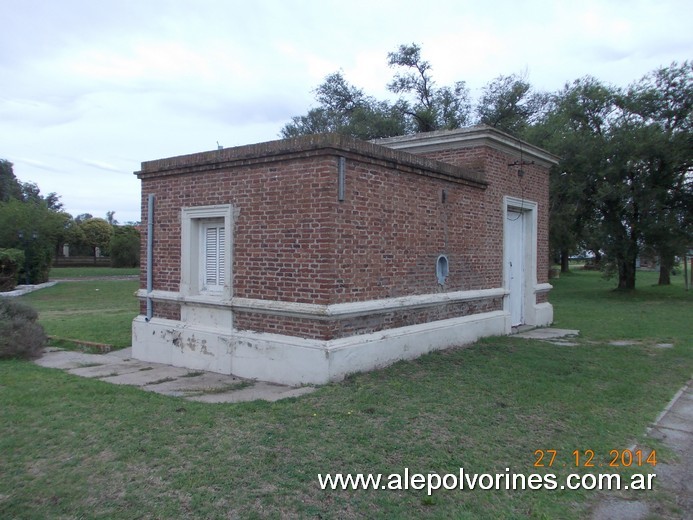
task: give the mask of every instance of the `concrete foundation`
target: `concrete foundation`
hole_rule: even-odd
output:
[[[342,379],[348,374],[383,367],[403,359],[412,359],[429,352],[473,342],[482,337],[510,334],[510,317],[503,310],[450,319],[330,340],[307,339],[285,335],[244,331],[227,331],[158,318],[154,318],[148,322],[141,316],[133,321],[133,358],[176,366],[209,371],[289,385],[320,384]],[[542,304],[544,318],[549,320],[548,304]],[[549,321],[536,325],[549,325]]]

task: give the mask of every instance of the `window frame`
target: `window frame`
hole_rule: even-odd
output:
[[[181,278],[180,291],[183,296],[201,295],[218,299],[230,299],[232,295],[232,272],[233,208],[231,204],[226,205],[204,206],[181,208]],[[217,257],[224,263],[218,266],[217,272],[221,271],[224,277],[223,284],[217,284],[210,286],[206,283],[206,229],[223,227],[223,250],[219,251]]]

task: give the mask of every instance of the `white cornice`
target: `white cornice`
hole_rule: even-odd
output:
[[[474,127],[452,130],[444,130],[404,136],[374,140],[375,144],[398,150],[403,150],[415,153],[456,149],[483,146],[487,146],[512,155],[521,156],[529,160],[533,160],[542,165],[548,167],[558,163],[560,158],[538,147],[488,126],[478,126]]]
[[[544,293],[548,292],[553,289],[552,285],[548,283],[543,283],[541,284],[537,284],[534,289],[536,294]]]

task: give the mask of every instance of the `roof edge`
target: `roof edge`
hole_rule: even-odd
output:
[[[134,173],[140,178],[149,176],[172,175],[193,171],[197,171],[211,167],[216,168],[278,161],[302,154],[313,154],[328,150],[337,155],[341,154],[359,155],[374,160],[384,161],[420,170],[428,171],[449,179],[483,186],[487,184],[482,171],[458,166],[413,154],[406,150],[400,150],[347,136],[333,133],[310,135],[222,149],[142,162],[140,171]]]
[[[557,164],[561,158],[545,150],[487,125],[478,125],[473,127],[451,130],[444,130],[373,140],[372,143],[398,150],[407,150],[413,153],[429,151],[447,150],[480,146],[487,146],[513,155],[529,157],[547,167]]]

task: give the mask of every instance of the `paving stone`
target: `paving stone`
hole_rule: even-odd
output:
[[[63,350],[55,350],[50,352],[46,352],[34,362],[38,365],[49,368],[68,369],[72,369],[87,366],[113,364],[122,362],[121,359],[99,354],[89,354],[80,352]]]
[[[188,400],[209,403],[225,403],[244,402],[256,400],[275,401],[291,397],[296,397],[310,393],[315,391],[316,387],[290,387],[262,382],[257,382],[251,386],[230,392],[220,393],[212,393],[189,397]]]
[[[561,329],[548,327],[546,328],[538,328],[516,334],[515,337],[526,339],[534,339],[541,340],[556,339],[571,336],[575,336],[579,335],[579,330],[565,329]]]
[[[146,368],[146,364],[135,362],[130,362],[110,363],[110,364],[94,366],[69,369],[68,372],[74,375],[91,378],[99,378],[108,377],[117,374],[123,374],[140,371],[144,368]]]
[[[132,347],[116,350],[110,352],[106,354],[113,357],[116,357],[122,359],[132,359]]]
[[[144,389],[158,393],[174,396],[187,396],[200,393],[221,390],[228,388],[232,385],[238,385],[246,380],[229,375],[220,374],[208,372],[202,372],[194,376],[188,376],[188,374],[195,374],[195,371],[188,370],[188,373],[172,381],[168,381],[153,385],[147,385]]]
[[[645,502],[611,498],[600,503],[596,509],[592,517],[593,520],[618,520],[622,519],[635,520],[641,520],[647,518],[649,512],[649,508]]]
[[[189,372],[188,369],[164,365],[157,365],[149,370],[139,370],[135,372],[124,373],[111,377],[104,377],[102,380],[110,383],[122,385],[145,386],[167,379],[179,378]]]
[[[239,384],[249,381],[235,376],[194,370],[166,365],[144,362],[132,359],[130,348],[103,354],[90,354],[53,348],[45,349],[43,356],[34,362],[40,366],[63,369],[74,375],[99,379],[115,384],[136,386],[148,391],[210,403],[230,403],[256,400],[260,399],[270,401],[299,396],[314,391],[314,387],[293,387],[252,381],[249,386]]]

